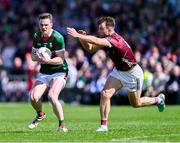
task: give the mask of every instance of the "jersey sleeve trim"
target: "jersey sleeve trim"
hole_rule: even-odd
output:
[[[60,50],[55,50],[56,53],[59,53],[66,50],[64,48]]]

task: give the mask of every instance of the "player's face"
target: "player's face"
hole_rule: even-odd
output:
[[[39,22],[39,26],[42,33],[43,31],[43,34],[49,34],[52,28],[52,21],[51,23],[50,19],[46,18],[48,19],[41,19]]]
[[[110,34],[109,33],[108,27],[107,27],[105,22],[104,22],[100,24],[98,28],[98,32],[100,37],[106,37]]]

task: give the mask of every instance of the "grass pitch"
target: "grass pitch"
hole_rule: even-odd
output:
[[[51,105],[47,103],[43,103],[43,108],[47,115],[47,118],[41,122],[37,128],[31,130],[27,128],[27,127],[30,122],[36,115],[32,108],[30,104],[24,103],[0,103],[0,142],[180,142],[180,106],[167,106],[165,112],[159,113],[156,106],[152,106],[141,108],[135,109],[129,106],[113,106],[110,113],[109,120],[109,131],[106,133],[98,133],[94,130],[98,127],[100,122],[99,111],[99,106],[76,106],[64,105],[65,122],[69,130],[69,133],[60,133],[56,131],[58,123],[52,111]]]

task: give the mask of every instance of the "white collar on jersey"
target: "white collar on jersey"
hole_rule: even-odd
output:
[[[50,37],[53,31],[53,30],[52,28],[48,36]]]

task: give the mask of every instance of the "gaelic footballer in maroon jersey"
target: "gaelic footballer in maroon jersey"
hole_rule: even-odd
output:
[[[114,63],[115,66],[113,70],[110,74],[101,93],[100,106],[101,126],[95,131],[102,132],[108,131],[107,123],[111,105],[110,102],[110,98],[118,91],[123,87],[126,87],[128,90],[128,97],[131,105],[136,108],[141,107],[148,105],[156,104],[158,107],[158,109],[161,113],[165,107],[165,95],[160,93],[158,97],[141,97],[141,95],[144,77],[143,72],[141,68],[137,63],[133,53],[131,49],[125,40],[119,35],[114,31],[115,27],[115,19],[111,17],[101,17],[98,21],[98,31],[101,38],[90,35],[86,35],[85,31],[81,30],[77,32],[74,28],[67,28],[67,33],[73,37],[79,40],[83,48],[89,52],[95,52],[99,49],[104,49]]]

